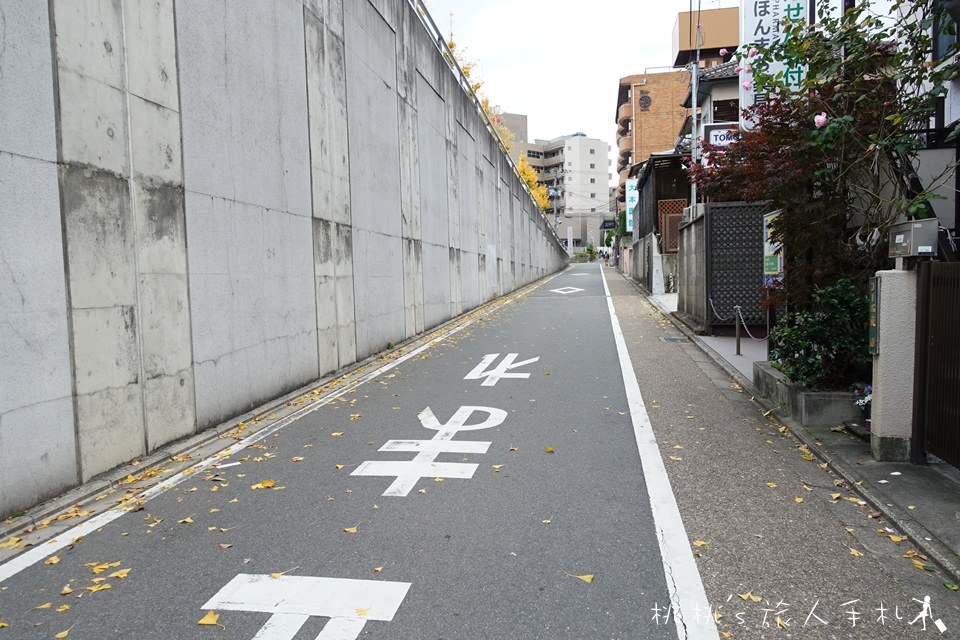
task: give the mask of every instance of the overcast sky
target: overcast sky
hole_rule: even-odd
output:
[[[446,36],[452,28],[454,39],[468,60],[477,62],[485,94],[505,111],[528,115],[528,138],[548,139],[580,131],[615,147],[615,117],[618,81],[621,77],[672,64],[672,35],[678,12],[690,10],[689,0],[423,0],[435,22]],[[736,0],[700,0],[701,9],[739,5]]]

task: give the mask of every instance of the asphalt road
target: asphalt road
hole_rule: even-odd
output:
[[[308,395],[309,409],[281,426],[274,410],[259,422],[272,427],[180,476],[160,470],[170,487],[154,489],[152,497],[126,502],[130,512],[109,511],[92,531],[63,529],[55,540],[0,568],[0,638],[337,638],[676,638],[686,626],[695,637],[718,637],[706,612],[693,609],[703,596],[690,548],[679,523],[660,461],[646,474],[640,451],[656,452],[639,394],[625,385],[608,299],[598,264],[573,267],[487,314],[448,327],[455,333],[403,358],[344,393],[343,384]],[[125,493],[122,487],[80,508],[100,511]],[[252,424],[235,433],[240,439],[256,431]],[[210,610],[217,624],[197,625]]]
[[[752,401],[748,393],[612,270],[579,264],[341,377],[268,408],[208,444],[155,467],[131,466],[129,481],[103,491],[17,541],[0,540],[0,638],[316,640],[389,639],[562,639],[753,638],[880,639],[960,637],[960,595],[946,587],[944,575],[814,455]]]

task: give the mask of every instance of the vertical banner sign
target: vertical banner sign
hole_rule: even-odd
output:
[[[770,288],[783,279],[783,260],[781,243],[773,241],[771,237],[771,223],[779,216],[780,210],[763,215],[763,229],[764,255],[763,262],[764,286]]]
[[[874,277],[869,279],[869,323],[868,327],[869,347],[869,353],[873,355],[879,354],[879,325],[878,321],[880,302],[880,278]]]
[[[808,16],[808,0],[740,0],[740,37],[741,45],[738,52],[740,71],[739,104],[741,111],[755,104],[763,104],[768,100],[769,88],[756,85],[752,71],[752,65],[755,57],[749,53],[756,48],[758,55],[764,55],[764,48],[772,43],[780,41],[784,37],[783,28],[783,21],[786,17],[793,21],[806,20]],[[771,62],[768,71],[772,76],[782,72],[785,82],[795,89],[799,87],[806,73],[806,68],[803,64],[791,67],[779,62]],[[741,129],[747,130],[752,129],[753,123],[744,119],[741,114]]]
[[[626,179],[626,186],[625,196],[626,206],[626,232],[632,234],[634,229],[634,213],[639,200],[638,193],[638,179]]]

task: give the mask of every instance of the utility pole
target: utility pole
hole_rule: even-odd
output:
[[[692,71],[692,104],[691,127],[691,157],[692,163],[696,164],[699,160],[698,135],[698,88],[700,61],[701,37],[700,10],[698,6],[697,17],[695,50],[696,48],[695,60]],[[693,217],[693,211],[697,203],[697,188],[695,183],[691,181],[691,203],[690,205],[691,217]]]

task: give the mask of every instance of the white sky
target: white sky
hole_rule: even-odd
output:
[[[467,60],[478,62],[477,78],[484,81],[483,92],[504,111],[528,115],[528,139],[549,139],[579,131],[615,146],[616,127],[615,120],[618,81],[621,77],[672,64],[672,35],[678,13],[691,9],[689,0],[422,0],[445,37],[450,34],[451,18],[454,38]],[[701,9],[738,5],[737,0],[700,0]]]

